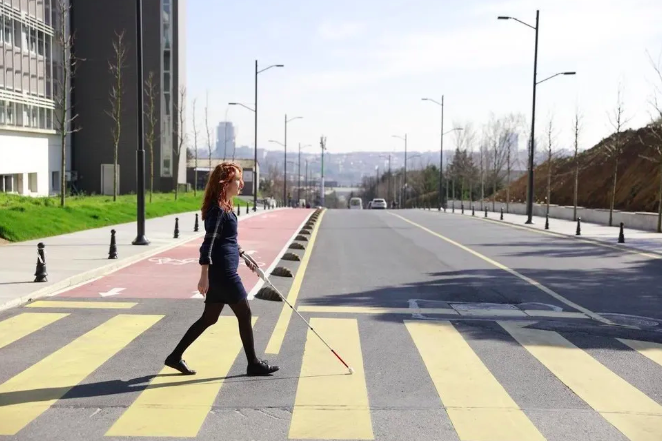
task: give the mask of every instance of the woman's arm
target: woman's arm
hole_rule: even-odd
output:
[[[212,259],[212,252],[214,243],[221,235],[223,224],[223,215],[220,209],[215,207],[210,211],[205,223],[206,233],[202,244],[200,248],[199,264],[204,267],[213,264]]]

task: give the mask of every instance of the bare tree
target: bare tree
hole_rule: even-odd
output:
[[[464,205],[465,189],[466,173],[464,169],[464,164],[458,161],[461,152],[463,152],[465,148],[465,134],[463,130],[457,130],[454,132],[456,151],[453,161],[454,164],[458,162],[459,167],[456,167],[455,173],[456,177],[460,179],[461,195],[460,201],[462,206]],[[454,128],[456,128],[462,125],[454,122]]]
[[[646,145],[655,156],[650,157],[641,155],[643,158],[655,163],[658,167],[659,172],[658,207],[657,232],[662,232],[662,51],[656,63],[649,54],[649,58],[653,69],[654,75],[653,93],[650,101],[651,111],[651,122],[648,126],[650,133],[650,138],[647,143],[642,140],[642,144]]]
[[[464,131],[464,147],[468,157],[468,166],[465,171],[465,175],[468,182],[470,199],[472,206],[474,201],[473,194],[474,182],[476,178],[474,158],[474,150],[476,139],[476,132],[471,122],[467,122],[464,126],[463,133]]]
[[[211,133],[209,128],[208,119],[208,91],[206,95],[205,116],[205,124],[207,137],[207,141],[209,164],[209,174],[213,173],[212,172],[212,150]]]
[[[487,167],[486,167],[488,152],[488,134],[487,127],[486,124],[483,128],[483,138],[480,145],[479,150],[479,170],[480,174],[481,196],[481,211],[483,207],[485,196],[485,177],[487,173]]]
[[[178,197],[179,184],[180,162],[181,154],[183,146],[186,144],[187,136],[185,128],[186,114],[186,88],[182,85],[179,89],[179,93],[178,100],[174,107],[178,119],[176,135],[176,142],[173,151],[173,162],[175,199],[176,201]]]
[[[579,137],[582,127],[581,121],[582,117],[578,108],[577,107],[573,124],[574,138],[574,162],[575,166],[574,177],[573,214],[573,221],[577,221],[578,192],[579,174],[580,169],[578,157],[579,149]]]
[[[491,167],[492,187],[492,210],[495,211],[496,199],[496,195],[498,190],[501,174],[506,161],[506,154],[504,146],[505,142],[504,129],[504,123],[503,119],[496,119],[492,116],[488,129],[489,142],[492,148],[490,152],[490,157],[489,162]]]
[[[53,81],[54,117],[54,128],[60,137],[61,147],[60,180],[60,205],[65,207],[66,191],[66,142],[69,135],[80,130],[80,126],[73,126],[78,115],[74,110],[70,99],[74,89],[72,80],[75,76],[79,63],[85,59],[77,57],[73,51],[75,34],[69,32],[70,12],[71,5],[68,0],[57,0],[54,5],[56,9],[55,26],[55,39],[56,45],[59,50],[58,59],[54,63]]]
[[[197,195],[197,184],[198,180],[197,176],[198,162],[198,129],[196,121],[196,106],[197,98],[194,98],[192,104],[192,123],[193,127],[194,147],[194,184],[193,188],[194,192],[194,196]]]
[[[122,100],[123,90],[123,70],[126,66],[126,53],[127,49],[124,40],[124,29],[119,33],[115,32],[117,40],[113,41],[113,59],[109,61],[109,70],[113,78],[113,84],[109,93],[110,109],[107,113],[113,121],[111,128],[111,133],[113,140],[114,155],[113,178],[113,201],[116,201],[118,192],[118,152],[121,135]]]
[[[546,206],[546,213],[549,214],[549,210],[551,198],[551,187],[553,170],[554,150],[554,144],[556,137],[554,130],[553,121],[553,116],[550,116],[547,127],[547,133],[546,131],[547,139],[547,148],[546,150],[547,156],[546,160],[547,164],[547,183]]]
[[[157,132],[156,127],[158,120],[156,113],[156,107],[155,103],[157,98],[157,94],[156,85],[154,79],[154,71],[149,71],[148,78],[145,83],[145,94],[147,98],[147,108],[145,113],[146,127],[145,139],[149,150],[150,156],[149,201],[151,204],[152,200],[154,177],[154,146],[156,142],[156,136]]]
[[[615,131],[611,138],[610,142],[605,143],[603,151],[610,161],[613,168],[613,180],[610,204],[609,227],[613,225],[613,211],[615,203],[615,197],[617,186],[617,181],[619,160],[625,143],[623,131],[629,119],[625,115],[625,107],[622,98],[623,91],[622,84],[619,84],[617,95],[617,101],[616,106],[613,111],[613,115],[608,118]]]

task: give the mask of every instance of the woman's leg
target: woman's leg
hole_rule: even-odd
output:
[[[252,325],[252,313],[249,305],[248,300],[242,300],[241,302],[229,305],[233,311],[238,321],[239,331],[247,360],[249,364],[259,363],[259,359],[257,358],[255,353],[253,332]]]
[[[222,311],[224,304],[220,303],[206,303],[205,308],[202,315],[187,331],[171,354],[167,358],[165,364],[183,373],[193,374],[196,372],[188,368],[182,358],[184,352],[208,327],[214,325],[217,321]]]
[[[240,335],[248,363],[247,371],[247,375],[267,375],[279,370],[279,366],[270,366],[266,361],[258,359],[255,353],[252,323],[252,315],[248,300],[245,299],[237,303],[230,305],[238,321]]]

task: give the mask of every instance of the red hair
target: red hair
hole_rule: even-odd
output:
[[[242,167],[233,162],[225,161],[216,166],[213,171],[209,176],[205,191],[203,202],[201,210],[202,214],[202,220],[204,220],[208,211],[216,201],[222,210],[229,211],[233,210],[233,200],[227,198],[227,186],[238,177],[240,180],[240,191],[244,185],[242,174]]]

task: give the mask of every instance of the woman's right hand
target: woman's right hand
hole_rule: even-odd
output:
[[[208,279],[205,274],[205,276],[201,276],[199,281],[198,284],[198,292],[204,296],[207,292],[209,287],[209,283]]]

